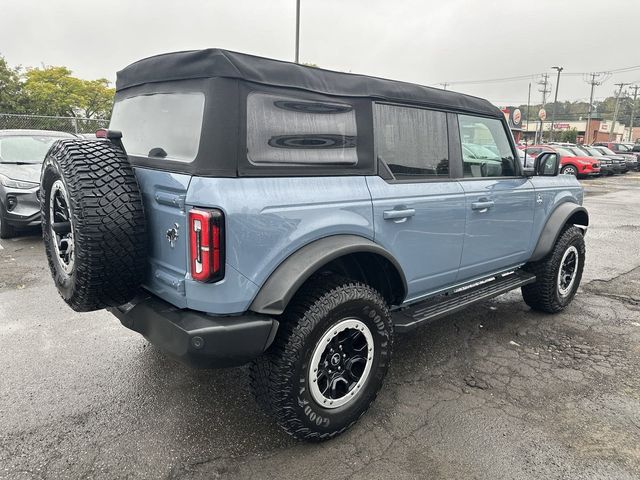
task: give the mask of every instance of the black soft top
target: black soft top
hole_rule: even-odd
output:
[[[474,113],[499,118],[503,117],[502,112],[486,100],[476,97],[410,83],[357,74],[346,73],[305,66],[293,63],[219,49],[207,49],[163,54],[137,61],[117,73],[116,91],[120,91],[145,84],[171,81],[220,77],[238,79],[269,86],[299,89],[322,94],[352,97],[361,97],[384,100],[392,102],[419,104],[451,110]]]

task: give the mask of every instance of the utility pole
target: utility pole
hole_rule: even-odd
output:
[[[529,82],[528,87],[528,98],[527,102],[526,119],[526,130],[528,134],[529,124],[530,105],[531,93],[531,82]],[[525,167],[526,165],[526,154],[525,156]]]
[[[614,85],[619,87],[618,93],[616,95],[616,100],[613,119],[611,128],[609,134],[609,141],[616,140],[613,138],[614,134],[615,125],[619,113],[620,103],[620,98],[622,94],[622,90],[624,86],[631,85],[628,83],[620,83]]]
[[[295,52],[295,63],[299,63],[299,47],[300,25],[300,0],[296,0],[296,25]]]
[[[636,103],[638,92],[639,88],[640,90],[640,85],[634,85],[629,88],[634,90],[632,108],[631,112],[630,127],[628,141],[630,142],[632,141],[633,133],[634,119],[636,107]]]
[[[556,107],[558,95],[559,85],[560,79],[560,75],[563,70],[563,67],[555,66],[551,68],[557,70],[557,78],[555,91],[554,102],[552,110],[552,118],[551,125],[550,140],[553,141],[554,139],[554,130],[556,111]]]
[[[542,93],[542,108],[545,108],[547,95],[550,91],[548,88],[548,74],[542,74],[542,80],[537,83],[542,87],[538,91]],[[536,143],[542,143],[543,139],[543,129],[544,121],[540,119],[540,127],[538,141],[537,139]]]
[[[448,86],[451,84],[444,82],[446,83],[441,83],[440,86],[441,84],[443,88],[446,92]]]
[[[587,123],[585,130],[585,140],[584,142],[587,146],[590,142],[591,125],[594,95],[594,91],[595,87],[600,85],[608,78],[608,74],[604,72],[593,72],[584,80],[591,85],[591,91],[590,96],[588,116]]]

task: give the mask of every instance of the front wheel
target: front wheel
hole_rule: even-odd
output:
[[[8,239],[14,237],[16,234],[15,230],[6,220],[3,216],[3,208],[0,203],[0,239]]]
[[[392,348],[392,322],[385,302],[378,292],[364,284],[337,277],[322,277],[314,281],[293,301],[281,319],[281,327],[274,344],[266,354],[252,363],[250,370],[251,386],[257,401],[279,424],[289,434],[302,440],[321,441],[335,437],[348,429],[365,413],[375,398],[388,369]]]
[[[575,166],[571,165],[565,165],[561,170],[561,174],[572,175],[577,177],[578,173],[577,169]]]
[[[523,300],[533,309],[549,313],[557,313],[563,310],[572,300],[580,284],[585,262],[585,246],[584,237],[580,229],[573,225],[564,229],[560,235],[551,253],[542,260],[525,265],[525,269],[536,275],[536,282],[522,287]]]

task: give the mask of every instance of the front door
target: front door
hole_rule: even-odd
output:
[[[382,176],[366,177],[373,203],[375,241],[387,249],[401,264],[408,283],[408,302],[455,282],[460,262],[465,228],[466,207],[464,191],[460,183],[450,177],[447,114],[443,112],[395,105],[375,104],[375,132],[377,157],[383,171]]]
[[[526,177],[520,176],[520,170],[503,122],[495,119],[465,115],[458,115],[463,162],[463,176],[460,180],[466,199],[466,224],[462,257],[457,281],[465,281],[525,262],[528,255],[533,226],[535,199],[534,187]]]

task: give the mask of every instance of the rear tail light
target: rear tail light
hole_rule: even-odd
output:
[[[221,280],[224,276],[224,216],[220,210],[208,210],[192,209],[189,213],[190,259],[191,275],[193,279],[202,282],[213,282]]]

